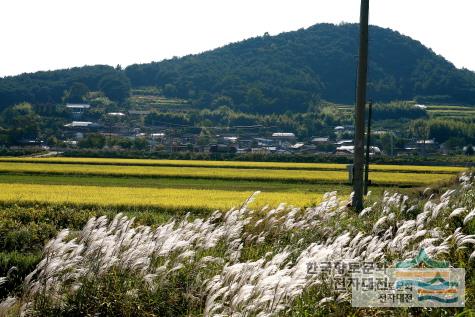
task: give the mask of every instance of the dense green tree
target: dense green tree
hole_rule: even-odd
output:
[[[475,125],[471,122],[466,122],[453,120],[441,119],[433,119],[428,122],[430,133],[430,137],[441,143],[445,142],[450,139],[456,138],[460,141],[461,140],[472,143],[471,142],[475,141]]]
[[[100,134],[89,134],[78,142],[78,146],[81,148],[87,148],[102,149],[106,144],[106,137]]]
[[[465,155],[470,156],[474,155],[474,151],[475,152],[473,147],[472,144],[470,144],[466,146],[464,153]]]
[[[137,150],[145,150],[143,149],[147,148],[147,141],[146,139],[141,137],[136,137],[138,138],[134,138],[133,144],[132,147]]]
[[[89,89],[84,83],[80,82],[75,82],[67,92],[65,97],[66,101],[75,103],[79,103],[84,101],[84,99],[89,91]]]
[[[464,143],[464,139],[460,137],[449,137],[446,142],[443,143],[444,147],[448,150],[453,151],[461,148],[461,147]]]
[[[10,138],[13,142],[18,142],[22,140],[34,140],[39,137],[40,129],[40,118],[35,112],[31,104],[27,103],[23,103],[7,108],[2,114],[3,121],[4,127],[7,127]]]
[[[117,102],[122,102],[126,100],[130,95],[130,90],[131,88],[129,79],[122,73],[117,73],[107,75],[102,78],[99,83],[99,89],[110,99]]]
[[[414,120],[411,124],[410,130],[413,136],[419,140],[428,140],[430,135],[430,128],[429,124],[427,120]]]
[[[100,65],[88,66],[52,71],[45,71],[28,74],[27,73],[16,76],[11,76],[0,78],[0,110],[18,103],[25,102],[29,102],[34,104],[43,103],[60,103],[64,96],[64,92],[69,90],[74,83],[81,82],[92,90],[97,90],[99,81],[107,74],[112,74],[116,72],[113,67]]]
[[[133,145],[133,141],[128,138],[119,138],[116,143],[121,147],[125,149],[130,149]]]
[[[171,84],[166,84],[163,89],[163,94],[168,97],[176,97],[177,95],[177,89],[175,85]]]
[[[425,120],[416,120],[411,123],[410,130],[412,134],[418,141],[422,141],[422,155],[426,156],[426,142],[428,141],[430,134],[430,128],[429,123]]]
[[[388,104],[374,104],[373,109],[372,116],[373,120],[389,120],[394,119],[398,120],[403,119],[411,119],[428,118],[427,110],[416,107],[411,103],[401,102],[393,102]]]
[[[232,98],[231,98],[227,96],[217,96],[213,101],[211,105],[212,108],[218,108],[222,106],[232,108],[234,104]]]

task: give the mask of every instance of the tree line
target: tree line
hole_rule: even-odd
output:
[[[24,102],[28,102],[37,105],[54,105],[64,102],[81,102],[88,91],[101,91],[111,99],[120,102],[124,102],[130,93],[130,81],[121,69],[103,65],[97,65],[95,66],[86,66],[60,70],[36,72],[36,73],[5,77],[0,79],[0,110],[4,109],[9,106]]]

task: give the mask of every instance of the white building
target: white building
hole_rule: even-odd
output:
[[[70,123],[65,125],[65,127],[76,128],[82,128],[89,127],[93,125],[94,125],[94,123],[89,121],[73,121]]]
[[[278,133],[273,133],[272,136],[273,138],[288,139],[295,139],[295,135],[294,133],[290,133],[276,132]]]
[[[352,145],[348,146],[341,146],[336,149],[337,154],[354,154],[354,146]],[[370,155],[379,155],[382,153],[378,146],[370,146]]]

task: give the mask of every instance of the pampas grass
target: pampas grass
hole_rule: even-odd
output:
[[[336,192],[327,193],[319,205],[304,210],[283,204],[275,208],[265,208],[259,211],[250,210],[249,205],[259,193],[254,194],[241,206],[223,213],[216,211],[207,218],[191,220],[187,217],[180,221],[173,220],[155,227],[134,225],[134,220],[120,214],[109,220],[105,217],[91,218],[80,232],[61,231],[56,238],[47,243],[43,252],[43,259],[25,280],[22,295],[8,298],[0,306],[0,312],[17,307],[23,314],[40,314],[53,309],[58,312],[74,311],[71,302],[113,278],[121,288],[128,283],[135,286],[121,294],[122,298],[137,302],[143,297],[152,298],[182,298],[181,304],[164,302],[163,305],[186,305],[181,312],[211,316],[273,316],[291,312],[293,303],[308,290],[317,287],[322,289],[315,302],[322,306],[350,301],[348,291],[331,291],[331,280],[316,274],[307,274],[308,263],[335,261],[346,263],[354,261],[374,261],[382,264],[412,258],[423,246],[429,255],[441,259],[448,259],[455,254],[464,261],[474,260],[475,235],[469,233],[467,226],[475,215],[475,209],[466,215],[460,227],[455,228],[447,219],[461,216],[474,205],[460,206],[458,198],[473,190],[473,175],[466,174],[459,178],[460,184],[456,190],[448,190],[438,198],[432,196],[425,201],[411,201],[408,196],[386,192],[380,201],[373,202],[358,216],[348,208],[348,201],[339,199]],[[158,300],[140,306],[153,312]],[[89,313],[100,313],[102,308],[90,308]],[[419,211],[414,219],[410,216],[415,210]]]

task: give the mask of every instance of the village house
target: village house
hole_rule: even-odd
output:
[[[354,154],[354,147],[353,145],[349,145],[349,146],[344,145],[339,147],[338,147],[335,154],[338,155],[350,155]],[[383,154],[379,147],[375,146],[370,146],[370,156],[375,156]]]
[[[160,133],[151,133],[150,136],[150,145],[153,146],[157,145],[158,144],[164,144],[166,139],[166,134],[162,132],[158,132]]]
[[[99,127],[99,125],[95,123],[88,121],[72,121],[71,123],[64,125],[67,128],[78,129],[82,129],[95,128]]]
[[[239,137],[235,136],[219,136],[218,142],[222,143],[223,144],[237,144],[239,140]]]
[[[432,153],[437,152],[439,148],[439,144],[433,139],[429,139],[431,140],[417,140],[416,143],[416,147],[420,152],[424,152],[428,153],[428,152]]]
[[[315,137],[311,139],[311,143],[317,145],[321,145],[330,144],[330,138],[328,137]]]
[[[111,112],[107,113],[107,115],[117,117],[121,117],[125,116],[125,114],[121,112]]]
[[[353,144],[353,140],[349,139],[343,139],[345,140],[340,140],[335,143],[336,146],[352,146]]]
[[[66,108],[70,111],[73,118],[75,119],[79,119],[83,116],[86,111],[86,110],[90,109],[91,105],[87,104],[66,104]]]
[[[274,140],[263,138],[254,138],[254,143],[258,146],[272,146],[274,144]]]
[[[100,125],[96,123],[88,121],[72,121],[72,122],[65,125],[63,126],[66,128],[65,133],[66,137],[76,139],[76,140],[81,139],[84,137],[84,133],[91,132],[98,132]]]
[[[295,144],[296,137],[294,133],[278,132],[272,134],[272,139],[275,140],[275,144],[283,148],[289,148],[294,142]]]

